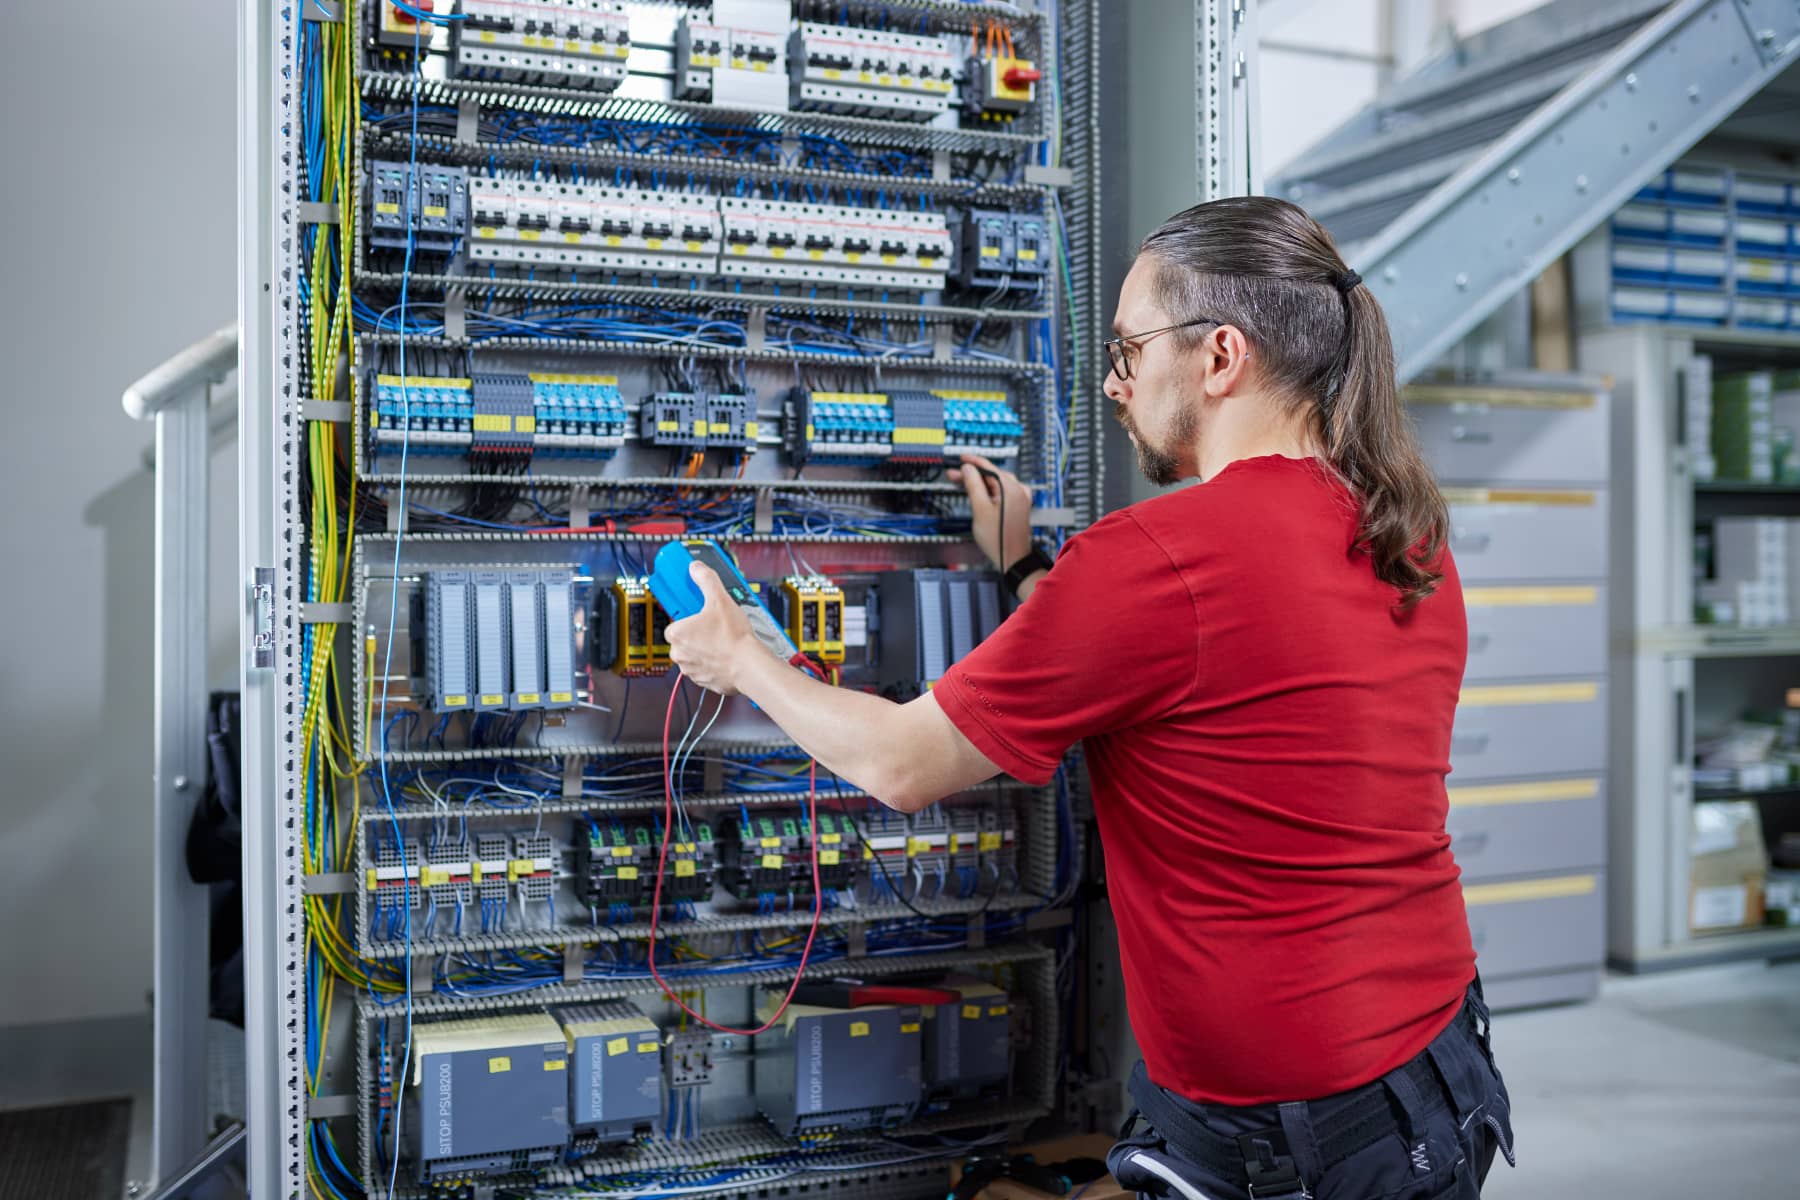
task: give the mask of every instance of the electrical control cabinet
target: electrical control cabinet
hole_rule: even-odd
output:
[[[1055,544],[1098,514],[1097,317],[1095,0],[1020,5],[803,0],[349,0],[316,12],[258,6],[252,21],[280,29],[279,119],[256,118],[273,145],[269,308],[284,326],[245,343],[271,365],[249,434],[274,489],[245,518],[285,530],[270,596],[273,685],[285,733],[273,786],[279,962],[268,962],[289,1101],[258,1124],[297,1173],[257,1192],[422,1200],[429,1194],[722,1193],[801,1187],[879,1200],[937,1193],[969,1137],[1065,1111],[1057,1074],[1074,1004],[1072,904],[1081,883],[1084,791],[1075,772],[1042,789],[1005,778],[906,816],[828,772],[748,699],[707,693],[674,668],[665,612],[647,583],[663,543],[705,537],[731,558],[824,685],[907,699],[998,628],[1005,607],[945,467],[978,452],[1022,477]],[[798,973],[809,979],[979,979],[1011,1012],[934,1041],[918,1008],[790,1006],[758,1037]]]
[[[903,1006],[870,1006],[844,1010],[790,1004],[781,1023],[756,1038],[755,1081],[758,1107],[777,1131],[788,1136],[888,1128],[909,1119],[919,1107],[922,1094],[922,1016],[920,1008]],[[773,1002],[765,998],[763,1012],[773,1012]]]

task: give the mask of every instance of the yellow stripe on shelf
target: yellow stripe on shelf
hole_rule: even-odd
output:
[[[1555,703],[1577,703],[1592,702],[1598,699],[1599,685],[1594,682],[1557,683],[1463,687],[1458,703],[1465,707],[1492,707]]]
[[[1581,875],[1464,886],[1465,905],[1473,906],[1581,896],[1591,894],[1597,890],[1597,876]]]
[[[1403,401],[1409,404],[1444,406],[1455,405],[1533,409],[1590,410],[1597,406],[1597,397],[1593,393],[1495,387],[1471,387],[1416,385],[1403,389]]]
[[[1448,788],[1450,807],[1472,807],[1508,804],[1590,799],[1599,796],[1599,778],[1555,780],[1522,783]]]
[[[1463,589],[1466,607],[1558,606],[1592,605],[1598,602],[1598,588],[1593,586],[1566,586],[1562,587],[1480,587]]]
[[[1441,491],[1447,505],[1533,505],[1575,507],[1593,507],[1597,502],[1597,493],[1590,491],[1557,491],[1545,490],[1446,488]]]

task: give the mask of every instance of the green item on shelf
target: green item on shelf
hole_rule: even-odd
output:
[[[1719,376],[1714,381],[1712,403],[1712,447],[1718,479],[1769,483],[1774,480],[1772,413],[1773,374],[1766,370]]]
[[[1793,453],[1795,438],[1794,431],[1786,426],[1777,426],[1772,428],[1771,441],[1771,471],[1774,479],[1781,482],[1793,482],[1800,477],[1800,465],[1794,462]]]

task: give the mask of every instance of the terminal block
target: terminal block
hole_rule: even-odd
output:
[[[778,897],[788,897],[800,891],[811,892],[810,861],[806,854],[800,821],[791,813],[753,813],[747,823],[742,817],[726,822],[721,830],[719,879],[729,891],[741,899],[758,899],[771,902]]]
[[[947,814],[949,829],[947,848],[950,875],[957,895],[967,897],[975,894],[980,884],[980,839],[981,813],[974,807],[965,806],[952,809]]]
[[[673,1031],[668,1035],[663,1061],[667,1086],[672,1089],[707,1085],[713,1081],[714,1069],[710,1033],[703,1029]]]
[[[555,890],[558,853],[555,841],[550,835],[520,833],[512,836],[512,859],[507,865],[507,877],[520,901],[540,901],[552,899]]]
[[[467,378],[449,378],[379,374],[374,376],[373,401],[368,421],[375,447],[398,447],[404,442],[410,454],[437,455],[466,455],[473,439],[474,417],[473,381]]]
[[[845,660],[844,629],[844,595],[842,589],[826,577],[817,575],[794,575],[783,578],[776,592],[776,602],[789,638],[802,653],[827,666],[841,665]]]
[[[580,899],[592,909],[626,909],[648,904],[656,863],[656,850],[649,825],[618,821],[604,822],[591,820],[577,830],[582,836],[575,849],[575,889]]]
[[[893,894],[905,892],[911,872],[907,819],[905,815],[884,808],[872,811],[866,816],[863,830],[862,855],[869,868],[869,877],[873,896],[877,899],[891,899]]]
[[[476,858],[471,875],[477,899],[485,904],[502,905],[508,900],[509,888],[510,841],[504,833],[478,836],[475,844]]]
[[[1019,887],[1017,832],[1017,819],[1014,807],[1009,803],[1003,802],[982,810],[978,848],[980,857],[979,868],[982,877],[993,879],[996,888]]]
[[[907,851],[916,876],[921,880],[932,880],[937,894],[944,895],[948,869],[949,821],[941,806],[933,805],[912,814],[908,819]]]
[[[717,198],[706,195],[558,182],[522,177],[477,175],[469,183],[473,217],[468,256],[475,264],[641,276],[711,276],[717,272],[719,215]]]
[[[878,578],[879,635],[877,644],[879,680],[883,686],[914,692],[930,688],[956,662],[997,629],[1003,614],[999,578],[991,572],[924,569],[913,571],[883,572]]]
[[[784,402],[783,444],[789,457],[800,466],[815,459],[851,462],[931,463],[952,460],[965,453],[978,453],[997,460],[1017,459],[1024,429],[1004,392],[946,390],[878,393],[816,392],[796,387]]]
[[[664,900],[672,903],[705,901],[711,899],[717,867],[717,853],[711,826],[704,822],[692,822],[684,838],[679,831],[670,842],[663,888]]]
[[[951,1101],[980,1099],[992,1102],[1005,1099],[1010,1079],[1011,1004],[1007,992],[990,984],[972,980],[948,982],[946,986],[958,992],[958,1000],[924,1009],[924,1073],[925,1111],[942,1112]]]
[[[535,427],[534,457],[610,457],[623,445],[628,424],[625,407],[616,376],[532,373],[531,378]]]
[[[368,869],[364,885],[375,897],[377,911],[396,911],[419,908],[421,904],[420,880],[424,874],[424,860],[421,844],[416,840],[408,840],[401,844],[386,840],[376,849],[373,867]]]
[[[622,576],[614,580],[610,590],[613,601],[612,624],[618,638],[610,668],[616,673],[626,677],[665,674],[671,665],[666,636],[669,615],[654,598],[645,577]]]
[[[463,0],[461,21],[453,22],[453,69],[460,77],[586,89],[613,92],[626,78],[630,44],[628,14],[623,0]]]
[[[554,1012],[569,1048],[568,1093],[568,1119],[576,1152],[588,1152],[599,1145],[633,1141],[650,1133],[661,1111],[661,1034],[654,1022],[630,1003],[613,1003],[557,1008]]]
[[[375,161],[369,165],[368,243],[371,247],[405,250],[410,239],[414,253],[450,254],[469,231],[470,180],[465,169],[438,164]]]
[[[846,816],[820,810],[815,813],[817,828],[819,882],[821,889],[828,892],[853,890],[858,882],[862,869],[859,838],[853,821]],[[802,815],[798,820],[805,854],[810,858],[809,828]],[[806,873],[805,890],[811,892],[810,861],[802,863]]]
[[[427,852],[423,880],[427,896],[439,908],[463,906],[473,902],[474,892],[472,883],[473,861],[473,848],[468,840],[444,838],[434,841]]]
[[[956,56],[945,42],[937,38],[801,21],[790,35],[787,56],[791,83],[790,104],[793,109],[922,122],[929,121],[949,111],[955,98]]]
[[[944,288],[952,247],[948,222],[942,213],[724,197],[718,201],[723,234],[720,274],[726,278],[801,283],[836,287],[936,291]]]
[[[918,1109],[922,1093],[922,1013],[912,1006],[868,1006],[845,1010],[791,1004],[784,1019],[755,1038],[755,1090],[758,1107],[781,1136],[792,1137],[830,1132],[889,1128],[910,1119]],[[782,997],[777,993],[766,997],[758,1014],[769,1020]]]
[[[531,1013],[420,1023],[413,1031],[413,1073],[409,1082],[412,1113],[407,1121],[420,1182],[428,1183],[543,1168],[560,1160],[569,1135],[568,1049],[562,1027],[547,1014]]]

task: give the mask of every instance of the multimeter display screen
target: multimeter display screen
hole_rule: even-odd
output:
[[[711,568],[720,578],[729,595],[740,605],[751,605],[757,603],[753,595],[746,590],[736,569],[715,546],[703,543],[698,544],[688,543],[687,548],[694,558]]]

